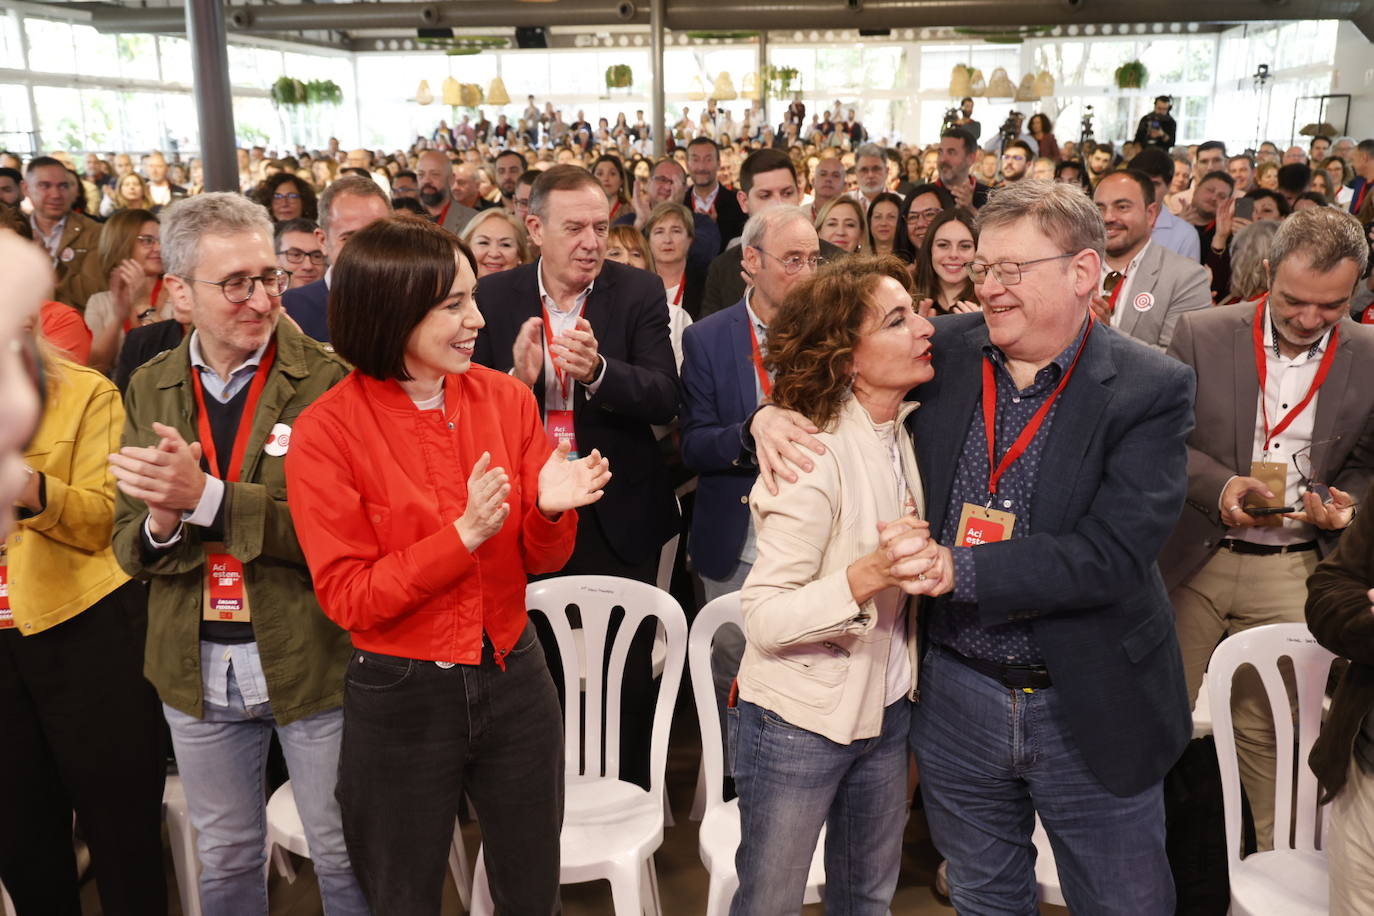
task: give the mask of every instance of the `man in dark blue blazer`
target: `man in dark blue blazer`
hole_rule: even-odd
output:
[[[1098,285],[1106,232],[1090,201],[1075,188],[1026,180],[994,195],[979,214],[979,251],[971,267],[984,313],[937,319],[932,345],[936,377],[913,393],[923,404],[909,420],[927,495],[931,543],[916,537],[891,542],[895,575],[912,577],[910,591],[938,596],[921,607],[922,663],[911,733],[934,843],[948,859],[951,897],[960,912],[1035,913],[1037,897],[1031,834],[1037,812],[1051,838],[1067,903],[1074,912],[1173,914],[1174,889],[1166,854],[1162,780],[1189,740],[1191,725],[1173,614],[1155,558],[1179,516],[1187,485],[1186,437],[1191,429],[1194,376],[1189,368],[1089,319],[1089,300]],[[762,463],[776,468],[779,455],[796,452],[797,431],[776,435],[785,413],[768,409],[755,422]],[[993,428],[995,472],[984,429]]]
[[[610,461],[612,476],[601,500],[580,510],[575,550],[561,574],[613,575],[654,583],[662,546],[679,530],[680,518],[668,471],[651,427],[673,421],[678,409],[678,374],[669,336],[669,319],[663,282],[653,273],[605,260],[610,205],[590,172],[576,166],[557,166],[544,172],[533,185],[526,225],[542,256],[535,263],[484,277],[477,286],[477,301],[486,323],[477,340],[473,361],[513,375],[532,388],[551,438],[571,438],[575,452],[585,455],[597,450]],[[654,628],[641,626],[631,647],[622,690],[621,775],[647,788],[653,692],[649,671]],[[562,684],[556,649],[548,650],[556,684]]]
[[[329,264],[336,262],[339,252],[353,234],[375,221],[391,214],[391,203],[382,188],[369,178],[350,174],[340,178],[329,185],[321,195],[318,204],[319,226],[316,230]],[[288,290],[283,297],[283,308],[305,334],[321,342],[329,342],[328,305],[330,273],[328,269],[322,278],[306,285]]]

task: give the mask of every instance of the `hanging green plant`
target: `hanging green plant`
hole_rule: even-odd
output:
[[[625,64],[616,64],[607,68],[605,72],[605,84],[608,89],[623,88],[627,89],[633,86],[633,75],[632,68]]]
[[[306,84],[300,80],[286,76],[282,76],[275,81],[270,92],[273,104],[277,107],[293,108],[305,104],[308,100],[308,92]]]
[[[1115,70],[1115,81],[1119,89],[1141,89],[1148,80],[1148,71],[1144,64],[1137,60],[1133,60],[1125,63]]]
[[[767,68],[767,82],[772,96],[782,98],[795,89],[800,89],[800,72],[795,68],[770,65]],[[794,87],[793,82],[799,84]]]
[[[1019,44],[1028,38],[1041,37],[1048,34],[1053,27],[1048,25],[1031,25],[1027,26],[969,27],[956,27],[952,30],[957,34],[979,38],[988,43],[999,44]]]
[[[342,102],[343,94],[341,88],[331,80],[314,80],[306,83],[306,93],[309,104],[337,105]]]

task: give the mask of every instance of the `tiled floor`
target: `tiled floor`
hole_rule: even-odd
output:
[[[699,756],[695,717],[688,704],[680,704],[670,748],[668,780],[670,803],[677,823],[666,830],[664,842],[655,857],[664,916],[700,916],[704,911],[708,877],[697,852],[697,823],[688,819]],[[924,819],[918,810],[908,822],[899,886],[891,911],[898,916],[950,915],[955,911],[931,889],[939,857],[929,839]],[[273,872],[269,882],[271,916],[322,916],[322,909],[310,862],[298,862],[298,878],[293,885]],[[612,913],[609,885],[600,882],[563,887],[565,916],[607,916]],[[446,886],[443,916],[455,916],[463,912],[451,879]],[[94,916],[101,913],[93,883],[88,882],[83,891],[84,913]],[[177,899],[175,879],[168,854],[166,862],[172,916],[183,916]],[[476,824],[468,824],[464,831],[471,859],[475,860],[480,835]],[[817,916],[825,911],[821,904],[804,908],[806,916]],[[1041,909],[1046,916],[1067,914],[1065,909],[1045,906]]]

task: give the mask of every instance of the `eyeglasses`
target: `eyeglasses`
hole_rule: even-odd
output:
[[[274,193],[272,198],[274,201],[293,200],[300,200],[302,196],[298,193],[293,192],[289,193]]]
[[[136,235],[136,241],[140,244],[146,247],[150,247],[160,245],[160,237],[151,235]]]
[[[1316,480],[1315,469],[1312,459],[1312,450],[1318,447],[1330,446],[1340,441],[1342,437],[1338,436],[1313,442],[1294,453],[1292,459],[1295,469],[1300,477],[1299,486],[1311,490],[1315,490],[1322,485]]]
[[[1024,261],[1002,261],[994,263],[973,261],[964,268],[974,284],[983,284],[990,272],[1004,286],[1010,286],[1019,283],[1025,268],[1034,264],[1074,257],[1078,252],[1074,252],[1059,255]]]
[[[786,258],[780,258],[754,245],[756,251],[778,262],[782,267],[785,273],[790,276],[798,273],[805,267],[812,270],[818,269],[826,263],[826,258],[814,255],[805,257],[798,255],[793,255]]]
[[[219,287],[227,301],[236,304],[249,300],[255,294],[257,282],[261,282],[267,295],[271,297],[280,297],[288,288],[292,272],[281,269],[270,269],[260,276],[239,276],[220,281],[207,281],[189,277],[182,278],[190,281]]]
[[[319,266],[325,263],[326,256],[322,250],[307,251],[292,247],[283,251],[278,251],[277,254],[286,258],[290,264],[301,264],[307,257],[310,261],[312,265]]]
[[[936,208],[921,210],[912,210],[908,212],[906,220],[909,224],[914,223],[928,223],[938,216],[943,210]]]

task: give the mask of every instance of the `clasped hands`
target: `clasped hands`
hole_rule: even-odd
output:
[[[579,317],[574,327],[554,338],[548,350],[554,366],[570,377],[587,386],[595,381],[601,365],[598,343],[590,324],[585,317]],[[533,388],[543,367],[543,318],[531,317],[522,324],[513,347],[513,372],[518,379]]]
[[[200,465],[202,450],[200,442],[187,443],[179,431],[170,426],[154,422],[151,429],[161,438],[156,446],[146,447],[127,446],[108,456],[109,466],[119,488],[126,496],[143,501],[149,507],[149,532],[160,542],[175,534],[181,523],[182,513],[194,510],[198,504],[205,487],[206,475]]]
[[[930,536],[929,523],[912,515],[907,515],[890,522],[878,522],[879,547],[850,565],[849,580],[855,600],[861,603],[887,588],[896,587],[909,595],[939,596],[952,590],[954,585],[953,559],[949,548],[941,546]]]

